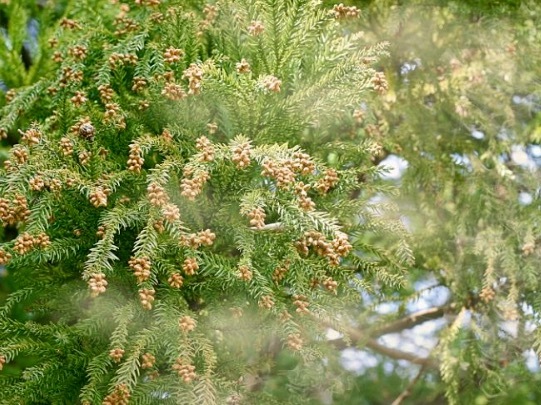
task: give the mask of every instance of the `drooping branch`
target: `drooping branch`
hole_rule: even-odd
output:
[[[401,393],[392,403],[391,405],[398,405],[402,404],[404,400],[411,396],[414,387],[421,378],[424,373],[426,370],[426,364],[425,364],[420,367],[420,368],[417,374],[416,375],[410,382],[407,386]]]
[[[450,304],[431,308],[410,314],[391,323],[376,329],[368,334],[363,334],[358,328],[349,327],[345,329],[349,339],[349,341],[343,338],[330,340],[329,343],[338,349],[343,349],[359,345],[363,345],[369,349],[391,358],[399,360],[406,360],[412,363],[431,368],[437,367],[435,363],[428,357],[422,357],[396,349],[390,348],[378,342],[376,339],[381,336],[392,333],[397,333],[414,327],[428,321],[438,319],[454,309],[454,305]],[[331,324],[327,322],[326,326],[333,328]]]
[[[416,364],[427,367],[433,368],[437,367],[436,363],[428,357],[417,356],[413,354],[396,349],[390,348],[384,345],[379,343],[374,339],[369,339],[365,341],[366,347],[374,351],[391,358],[398,360],[405,360],[410,362]]]
[[[455,306],[453,303],[448,305],[438,306],[423,310],[410,314],[391,323],[375,329],[368,334],[370,338],[377,338],[384,335],[392,333],[398,333],[404,330],[412,328],[428,321],[438,319],[451,312],[452,312]],[[334,339],[332,344],[338,347],[343,339]],[[343,349],[349,345],[344,342],[341,343]]]
[[[351,341],[351,346],[355,346],[359,344],[364,344],[364,346],[374,351],[391,358],[398,360],[406,360],[415,364],[424,365],[432,367],[436,366],[430,358],[418,356],[413,354],[396,349],[390,348],[380,343],[375,339],[366,335],[354,328],[349,327],[345,329]]]
[[[413,313],[377,329],[370,333],[370,336],[377,337],[392,333],[397,333],[407,329],[409,329],[431,320],[439,319],[454,308],[453,304],[435,307]]]
[[[390,348],[378,342],[373,337],[366,335],[355,328],[351,327],[340,328],[348,335],[349,341],[347,342],[342,338],[330,340],[328,342],[338,349],[344,349],[348,347],[354,347],[359,345],[363,345],[369,349],[396,360],[405,360],[415,364],[433,368],[437,367],[436,363],[428,357],[422,357],[396,349]],[[331,321],[322,321],[323,325],[330,328],[335,328]]]

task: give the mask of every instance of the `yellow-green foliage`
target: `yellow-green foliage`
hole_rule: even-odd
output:
[[[383,188],[375,182],[377,170],[370,159],[379,149],[373,141],[357,139],[350,115],[375,86],[381,92],[387,83],[371,66],[385,53],[385,44],[364,44],[339,15],[321,7],[318,1],[220,1],[201,10],[181,2],[148,1],[126,7],[114,2],[78,1],[55,26],[49,53],[56,67],[31,86],[18,88],[2,113],[0,127],[9,132],[20,130],[21,142],[12,149],[1,179],[0,215],[5,226],[17,226],[19,237],[1,246],[1,257],[21,288],[9,297],[0,320],[0,353],[5,364],[25,360],[31,364],[21,372],[6,373],[0,380],[1,399],[7,403],[120,403],[129,396],[137,403],[215,403],[254,388],[238,378],[256,378],[266,370],[258,353],[271,344],[296,352],[302,367],[312,367],[307,375],[292,373],[308,390],[324,367],[315,337],[325,331],[318,322],[359,297],[354,282],[358,269],[371,268],[364,281],[387,278],[398,284],[405,265],[413,260],[398,222],[372,219],[368,199]],[[398,245],[380,249],[362,242],[370,256],[355,248],[363,233],[384,232],[392,230]],[[10,317],[12,307],[25,306],[26,321]],[[293,404],[308,398],[303,388],[289,398]],[[27,117],[38,103],[42,112]],[[34,123],[17,129],[23,118]]]

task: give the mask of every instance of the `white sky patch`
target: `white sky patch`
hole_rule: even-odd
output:
[[[524,165],[528,163],[529,158],[523,147],[515,145],[512,148],[511,154],[511,158],[513,162],[519,165]]]
[[[404,172],[408,166],[408,162],[404,159],[396,155],[392,154],[380,162],[379,166],[387,169],[385,172],[381,173],[381,177],[384,179],[396,180],[401,178]]]
[[[516,95],[512,97],[512,100],[515,104],[519,105],[523,105],[535,111],[539,110],[539,99],[534,95],[532,94],[524,96]]]
[[[520,204],[524,205],[528,205],[532,203],[533,201],[533,196],[529,193],[525,192],[521,192],[519,195],[518,199]]]
[[[432,321],[428,321],[416,326],[410,330],[414,334],[416,338],[421,336],[424,340],[428,335],[433,335],[445,325],[448,324],[446,320],[441,318]]]
[[[384,371],[388,374],[390,374],[394,371],[395,367],[393,363],[389,362],[384,362],[383,367]]]
[[[418,282],[415,286],[417,290],[426,289],[426,290],[422,292],[417,300],[409,302],[407,306],[408,311],[415,312],[433,307],[434,306],[440,306],[445,304],[449,299],[450,293],[448,288],[444,286],[436,286],[430,289],[429,287],[435,283],[428,281],[426,282]]]
[[[417,345],[413,342],[405,339],[401,339],[399,345],[394,348],[396,348],[402,351],[415,354],[419,356],[424,356],[428,355],[427,350],[424,350]]]
[[[410,72],[416,69],[417,68],[417,64],[416,61],[412,61],[414,62],[406,62],[402,65],[400,69],[400,73],[403,75],[405,75]]]
[[[371,212],[371,214],[375,216],[379,216],[383,215],[383,211],[380,208],[381,205],[389,201],[389,198],[382,194],[377,194],[372,197],[371,197],[369,201],[369,205],[366,206],[366,209]],[[361,218],[358,222],[362,223],[364,222]]]
[[[434,275],[431,274],[426,277],[422,279],[416,281],[414,284],[416,290],[423,289],[427,289],[438,284],[438,281]]]
[[[343,337],[343,334],[331,328],[328,328],[326,332],[326,337],[328,340],[332,340],[339,339]]]
[[[418,299],[407,304],[407,307],[409,311],[414,312],[425,310],[432,307],[433,305],[432,303],[425,299]]]
[[[370,294],[363,290],[362,289],[360,293],[363,301],[363,302],[367,304],[371,304],[373,302],[373,298]],[[361,278],[360,275],[357,275],[357,277]]]
[[[537,372],[541,371],[541,368],[539,359],[537,355],[533,349],[531,349],[523,353],[524,357],[525,357],[526,365],[529,370],[533,372]]]
[[[480,140],[484,139],[485,135],[483,132],[475,129],[473,130],[472,130],[471,134],[473,138]]]
[[[524,324],[524,331],[528,333],[532,333],[538,329],[537,321],[526,321]],[[541,358],[540,361],[541,363]]]
[[[516,321],[505,321],[500,324],[501,329],[514,338],[516,338],[518,334],[518,322]]]
[[[430,351],[434,348],[438,341],[437,337],[432,334],[446,324],[445,320],[439,320],[437,321],[429,321],[412,329],[397,333],[385,335],[379,338],[378,341],[385,346],[416,355],[421,357],[425,357],[429,355]],[[422,329],[417,328],[422,327]]]
[[[392,348],[398,349],[399,347],[403,350],[405,349],[402,346],[404,342],[403,341],[402,337],[398,334],[386,334],[388,335],[381,336],[378,340],[378,342]]]
[[[386,303],[382,303],[377,307],[376,311],[381,314],[388,314],[397,312],[399,307],[399,304],[394,302],[384,302]]]
[[[531,155],[536,158],[541,157],[541,146],[537,145],[530,145],[529,147]]]
[[[383,336],[378,339],[378,342],[388,347],[412,354],[422,357],[427,356],[432,348],[436,343],[436,339],[431,339],[426,337],[418,336],[414,337],[409,334],[410,336],[406,334],[390,334]]]
[[[376,205],[379,203],[387,202],[388,201],[388,197],[387,197],[383,194],[379,193],[370,198],[369,202],[370,202],[371,205]]]
[[[527,168],[531,170],[536,169],[537,165],[530,157],[523,146],[519,145],[513,145],[511,151],[511,160],[516,164]]]
[[[405,360],[399,360],[398,363],[400,367],[397,367],[396,371],[398,375],[399,375],[403,378],[409,379],[410,380],[414,378],[418,373],[420,366],[414,365]]]
[[[360,374],[366,370],[366,369],[375,367],[379,364],[379,360],[373,355],[367,352],[352,348],[348,348],[343,350],[341,354],[341,362],[344,369]]]
[[[171,394],[166,392],[156,391],[155,391],[150,394],[155,398],[156,398],[164,400],[171,397]]]
[[[470,159],[466,156],[461,154],[456,153],[452,153],[451,156],[453,160],[456,164],[461,165],[466,167],[471,168],[471,163]]]
[[[426,299],[430,299],[432,304],[437,306],[445,304],[449,299],[450,295],[450,290],[445,286],[439,286],[430,290],[431,294],[432,295],[428,298]]]
[[[401,217],[400,215],[400,220],[404,226],[407,231],[411,233],[413,232],[413,228],[412,221],[406,216],[402,215]]]
[[[534,310],[532,306],[528,304],[524,303],[521,304],[521,305],[524,315],[532,315],[534,314]]]
[[[464,317],[462,321],[461,327],[466,327],[470,324],[472,316],[472,314],[470,310],[466,310],[464,313]]]

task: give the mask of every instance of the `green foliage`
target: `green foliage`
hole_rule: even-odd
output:
[[[33,1],[2,5],[10,37],[21,47],[29,20],[41,21],[34,62],[28,70],[19,51],[5,47],[1,61],[15,60],[11,70],[0,63],[1,78],[13,89],[0,113],[0,128],[21,141],[10,150],[0,181],[0,214],[6,241],[0,248],[0,263],[7,263],[8,276],[0,279],[13,290],[0,307],[0,403],[124,403],[129,395],[130,403],[393,404],[532,404],[540,402],[539,375],[530,361],[541,353],[539,281],[539,175],[540,119],[539,56],[541,8],[533,2],[395,2],[344,2],[363,6],[362,10],[307,0],[265,1],[223,0],[208,5],[195,1],[129,1],[129,10],[115,2],[91,0],[36,7]],[[338,349],[356,346],[364,357],[356,375],[343,369]],[[382,177],[386,165],[399,157],[409,164],[399,176]],[[329,342],[328,327],[343,335]]]
[[[257,384],[239,383],[239,379],[268,380],[266,364],[285,347],[298,365],[280,371],[295,389],[288,401],[297,404],[314,397],[312,390],[322,376],[326,346],[318,337],[326,330],[318,324],[358,299],[357,272],[370,267],[363,279],[396,284],[413,258],[398,222],[372,215],[369,199],[384,190],[372,161],[375,143],[355,136],[355,125],[337,137],[338,129],[375,85],[375,70],[371,65],[385,53],[386,44],[358,44],[355,32],[345,32],[340,21],[315,1],[221,1],[200,10],[178,1],[154,6],[133,4],[129,11],[108,2],[78,2],[67,9],[66,17],[51,26],[56,67],[33,84],[20,87],[2,111],[0,127],[9,132],[20,130],[21,140],[10,152],[0,182],[3,224],[16,227],[20,236],[2,245],[1,257],[19,288],[4,305],[0,331],[0,351],[4,371],[0,385],[6,403],[120,403],[129,396],[137,403],[223,403],[228,397],[257,395]],[[374,246],[362,235],[387,233],[396,246]],[[272,402],[277,394],[269,386],[260,397]],[[13,310],[24,306],[24,320],[17,319]],[[10,25],[18,24],[18,14],[11,9]],[[363,250],[373,252],[369,260],[363,258]]]
[[[383,60],[381,65],[390,83],[387,94],[365,110],[364,131],[383,142],[386,156],[399,156],[409,163],[400,180],[400,198],[395,201],[410,222],[415,265],[420,271],[411,274],[413,279],[422,280],[429,276],[433,283],[449,290],[455,318],[438,335],[439,341],[433,353],[440,363],[440,375],[444,384],[434,389],[444,391],[448,403],[513,403],[514,387],[530,386],[529,392],[521,401],[535,403],[540,393],[534,388],[537,375],[525,366],[524,358],[527,353],[539,352],[536,345],[538,325],[539,257],[539,160],[533,152],[540,143],[535,131],[539,113],[539,67],[532,65],[532,55],[538,54],[538,31],[532,28],[539,22],[540,8],[532,2],[523,2],[519,8],[513,1],[493,10],[484,9],[476,2],[453,2],[441,7],[428,7],[413,1],[401,7],[385,7],[374,4],[372,11],[364,13],[367,41],[389,40],[391,58]],[[488,9],[497,2],[486,2]]]

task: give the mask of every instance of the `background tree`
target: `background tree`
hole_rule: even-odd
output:
[[[296,354],[283,374],[299,388],[287,398],[292,403],[308,401],[317,382],[326,375],[324,325],[336,323],[339,310],[358,300],[358,288],[380,281],[395,283],[412,259],[400,221],[372,219],[369,197],[387,188],[379,184],[371,159],[375,143],[332,134],[369,90],[385,91],[385,77],[370,66],[384,52],[385,44],[361,47],[354,43],[355,34],[343,32],[348,20],[358,16],[355,8],[322,9],[317,1],[275,2],[221,2],[198,10],[187,5],[149,1],[131,5],[91,2],[68,8],[50,42],[52,58],[59,66],[31,86],[10,93],[0,125],[6,132],[15,129],[27,113],[33,123],[20,130],[21,142],[10,150],[2,183],[1,216],[4,226],[17,226],[19,236],[3,245],[0,255],[18,285],[2,309],[1,367],[20,357],[33,363],[20,371],[7,368],[0,383],[7,402],[123,403],[129,399],[135,402],[205,403],[274,400],[274,393],[262,390],[268,367],[283,346]],[[388,246],[377,247],[362,239],[365,232],[388,232]],[[377,254],[378,260],[350,252],[357,247]],[[357,280],[355,272],[363,267],[368,277]],[[23,306],[25,320],[12,314]]]
[[[530,57],[537,54],[538,34],[534,27],[539,18],[539,7],[531,3],[507,3],[501,7],[463,2],[428,8],[429,2],[412,2],[405,6],[388,7],[376,3],[363,21],[366,38],[390,41],[390,58],[381,61],[391,88],[378,107],[371,105],[366,109],[364,129],[367,136],[381,139],[387,155],[382,163],[393,165],[400,190],[400,208],[412,231],[416,265],[410,273],[412,300],[446,297],[445,302],[423,312],[430,319],[443,318],[432,326],[441,329],[427,346],[434,346],[431,356],[437,360],[443,385],[434,384],[429,366],[422,368],[420,378],[410,372],[407,377],[417,384],[417,400],[426,403],[443,391],[450,403],[536,403],[540,395],[536,387],[539,379],[538,353],[539,329],[539,264],[539,84],[534,78],[540,73]],[[384,386],[389,374],[376,366],[372,372],[365,371],[358,379],[365,383],[377,378]],[[379,391],[366,403],[389,403],[398,393],[390,391],[386,400]],[[413,334],[403,333],[399,342],[406,344]],[[418,352],[428,342],[417,338]],[[394,306],[400,311],[400,299]]]

